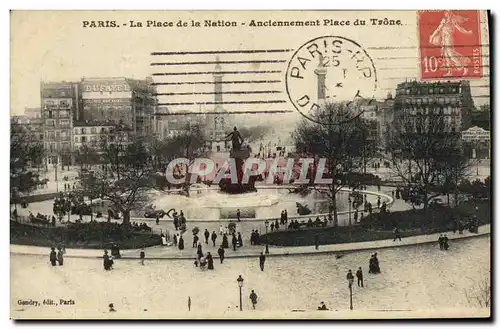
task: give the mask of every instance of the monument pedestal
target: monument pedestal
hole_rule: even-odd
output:
[[[236,166],[238,183],[232,183],[230,178],[226,178],[221,180],[219,184],[220,190],[232,194],[238,194],[243,193],[252,192],[256,191],[255,184],[256,178],[255,176],[251,176],[246,184],[242,183],[244,172],[244,168],[245,160],[249,158],[251,152],[249,148],[245,148],[238,150],[231,150],[230,157],[234,159]],[[229,173],[229,168],[225,173]]]

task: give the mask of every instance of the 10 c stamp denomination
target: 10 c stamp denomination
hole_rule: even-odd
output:
[[[294,54],[289,62],[286,74],[286,90],[292,104],[302,115],[313,121],[320,123],[310,114],[327,102],[348,102],[358,99],[372,99],[377,88],[377,78],[375,65],[366,51],[355,41],[339,36],[322,36],[309,41],[300,47]]]
[[[477,79],[482,77],[482,58],[480,20],[479,11],[472,10],[462,11],[438,10],[440,11],[420,11],[418,14],[418,21],[420,44],[420,71],[422,80],[437,79],[466,79],[468,78]]]

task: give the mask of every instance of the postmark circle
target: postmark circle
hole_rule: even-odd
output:
[[[375,65],[367,52],[356,42],[347,38],[338,36],[322,36],[311,40],[302,45],[293,55],[288,64],[285,81],[287,93],[291,102],[301,115],[314,122],[321,124],[330,124],[316,119],[313,114],[327,103],[343,103],[352,104],[361,99],[373,101],[377,87],[377,77]]]

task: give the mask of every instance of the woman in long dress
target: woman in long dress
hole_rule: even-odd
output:
[[[470,62],[470,58],[464,56],[455,50],[455,43],[453,35],[455,29],[464,34],[470,34],[473,32],[465,29],[459,25],[469,20],[467,18],[453,14],[449,11],[445,11],[445,15],[436,29],[431,35],[429,39],[430,44],[437,46],[441,46],[441,53],[445,63],[444,68],[448,69],[445,76],[451,76],[453,67],[456,71],[463,70],[463,75],[466,75],[468,71],[467,66]]]

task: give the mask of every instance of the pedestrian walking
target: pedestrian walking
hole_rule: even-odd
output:
[[[200,243],[197,248],[197,258],[200,259],[204,256],[202,250],[202,246]]]
[[[266,258],[264,254],[262,253],[264,252],[261,252],[259,258],[259,262],[261,271],[264,271],[264,266]]]
[[[238,246],[240,247],[244,246],[243,245],[242,237],[240,232],[238,232],[237,241],[238,239]]]
[[[174,219],[173,217],[173,223],[176,231],[178,230],[179,226],[179,219],[176,212],[174,211],[173,215]]]
[[[347,274],[346,277],[346,278],[349,282],[349,283],[353,281],[354,279],[354,277],[351,270],[349,269]]]
[[[253,308],[255,311],[255,306],[257,303],[257,299],[258,297],[254,290],[252,290],[250,295],[249,297],[252,303]]]
[[[50,262],[52,266],[56,266],[57,256],[55,250],[54,246],[53,248],[52,246],[49,258]]]
[[[226,234],[224,232],[222,240],[222,247],[225,248],[229,248],[228,238]]]
[[[447,234],[444,234],[443,239],[443,246],[444,250],[448,250],[449,248],[448,240],[449,242],[449,240],[447,236],[445,235]]]
[[[215,247],[216,243],[217,235],[215,231],[213,231],[211,237],[211,239],[213,243],[213,247]]]
[[[59,264],[59,266],[63,266],[63,252],[59,246],[57,254],[57,260]]]
[[[184,248],[184,240],[182,236],[182,234],[179,238],[178,245],[179,250],[183,250]]]
[[[178,242],[178,235],[174,233],[173,238],[173,242],[174,246],[177,246]]]
[[[199,238],[198,237],[195,233],[193,236],[193,242],[192,246],[193,248],[197,248]]]
[[[188,311],[192,310],[191,309],[191,299],[189,295],[188,297]]]
[[[240,222],[241,220],[241,216],[240,209],[237,209],[237,221]]]
[[[141,265],[144,265],[145,259],[145,252],[143,248],[142,248],[140,252],[140,255]]]
[[[210,235],[209,231],[206,229],[205,228],[204,235],[205,239],[205,243],[208,244],[208,242]]]
[[[232,241],[233,251],[236,251],[237,239],[235,234],[233,234],[232,237]]]
[[[381,202],[381,200],[380,195],[377,199],[377,207],[380,208]]]
[[[364,287],[363,282],[363,274],[362,269],[363,268],[359,267],[356,273],[358,287]]]
[[[399,239],[399,241],[401,241],[401,237],[400,234],[399,229],[395,226],[393,230],[394,237],[393,242],[397,240],[395,239]]]
[[[210,270],[214,270],[213,258],[210,252],[207,252],[207,257],[206,257],[209,271]]]
[[[444,248],[443,238],[443,234],[440,234],[440,235],[438,239],[439,246],[440,250],[443,250]]]
[[[317,233],[315,236],[315,249],[318,250],[319,248],[319,237]]]
[[[225,255],[225,251],[223,247],[221,245],[218,250],[218,254],[220,259],[220,263],[222,264],[224,260]]]

